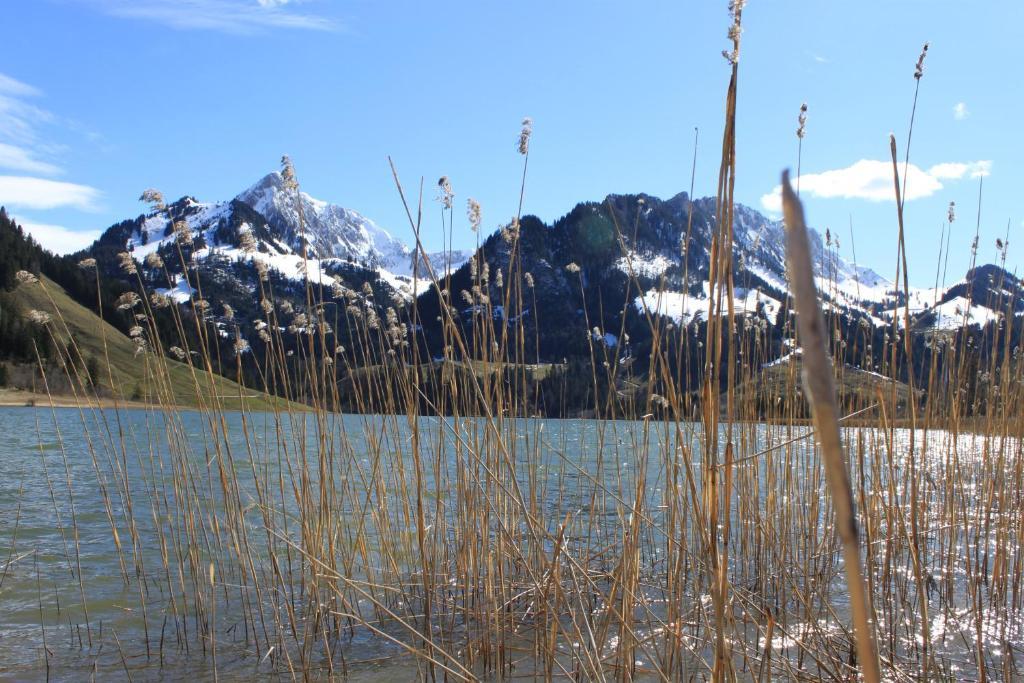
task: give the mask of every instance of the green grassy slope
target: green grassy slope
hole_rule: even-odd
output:
[[[254,410],[272,409],[276,403],[284,408],[284,401],[242,386],[222,376],[191,368],[187,364],[168,359],[162,364],[149,353],[136,354],[136,347],[130,339],[90,310],[72,300],[61,287],[43,276],[38,284],[21,285],[16,291],[17,298],[26,310],[34,309],[49,313],[53,319],[51,326],[54,334],[66,343],[71,336],[84,359],[95,359],[97,394],[123,400],[133,400],[153,403],[158,402],[158,387],[165,386],[175,405],[181,407],[211,406],[214,393],[226,410],[244,407]]]

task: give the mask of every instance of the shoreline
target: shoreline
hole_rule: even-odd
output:
[[[106,409],[121,408],[143,409],[150,408],[161,408],[157,404],[128,400],[120,400],[112,398],[79,398],[74,396],[60,395],[50,395],[29,391],[14,389],[0,389],[0,407],[49,408],[77,408],[81,409],[98,408]]]

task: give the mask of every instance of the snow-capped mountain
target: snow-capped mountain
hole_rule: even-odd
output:
[[[399,294],[408,297],[413,293],[414,254],[410,247],[358,212],[286,188],[281,173],[272,172],[229,201],[202,203],[191,197],[185,197],[157,211],[109,229],[98,242],[126,248],[143,266],[150,254],[160,255],[165,262],[175,262],[177,253],[174,224],[182,222],[188,226],[191,240],[187,246],[193,262],[204,262],[213,257],[250,266],[258,270],[270,269],[286,279],[301,281],[307,276],[314,282],[329,282],[339,269],[354,268],[372,272]],[[428,259],[437,271],[457,268],[468,259],[468,252],[455,252],[450,255],[428,255]],[[185,287],[166,288],[181,301],[192,295]],[[421,281],[419,289],[424,290],[427,284]]]
[[[316,199],[305,193],[285,189],[281,173],[272,172],[235,198],[264,216],[272,232],[280,236],[292,251],[301,254],[305,245],[308,258],[323,259],[333,258],[365,264],[373,268],[382,268],[397,274],[406,275],[410,273],[412,249],[373,222],[355,211]]]
[[[355,288],[369,282],[382,297],[420,295],[426,321],[435,319],[436,293],[429,291],[422,262],[415,270],[422,280],[413,282],[413,252],[405,243],[357,212],[287,189],[279,173],[270,173],[228,202],[201,203],[188,196],[162,209],[110,228],[92,250],[116,271],[118,252],[130,251],[151,286],[183,303],[198,294],[185,285],[180,256],[203,274],[203,295],[215,308],[221,301],[236,309],[256,305],[253,295],[268,272],[279,282],[274,291],[294,290],[289,295],[299,307],[304,304],[304,281]],[[682,326],[708,319],[710,254],[717,223],[714,198],[693,200],[683,193],[666,200],[647,195],[611,195],[602,202],[582,203],[550,225],[530,215],[521,220],[518,268],[529,275],[539,297],[535,309],[520,313],[548,321],[537,325],[540,350],[554,358],[564,355],[568,325],[591,302],[599,302],[603,327],[620,325],[624,311],[667,316]],[[903,326],[904,306],[909,305],[912,329],[919,332],[985,325],[1008,313],[1024,313],[1024,290],[1020,281],[996,266],[981,266],[953,286],[910,290],[909,299],[896,286],[872,269],[849,260],[839,237],[810,231],[818,285],[827,309],[841,315],[847,323],[881,331],[892,324]],[[733,311],[775,325],[788,301],[784,226],[746,206],[735,205],[732,249]],[[470,252],[427,255],[437,274],[452,273],[451,300],[464,302],[475,287],[466,264]],[[485,239],[476,257],[488,262],[491,273],[509,272],[509,242],[498,232]],[[175,225],[189,228],[181,255]],[[502,298],[491,280],[491,300]],[[565,267],[570,264],[579,265],[579,277]]]

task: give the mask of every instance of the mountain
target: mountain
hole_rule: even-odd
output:
[[[266,357],[271,330],[281,336],[274,349],[301,373],[327,348],[363,349],[350,368],[385,363],[398,349],[394,338],[366,346],[366,320],[404,321],[408,333],[398,347],[418,346],[420,359],[443,359],[451,340],[441,328],[448,310],[462,330],[473,359],[485,353],[476,340],[510,338],[510,362],[565,370],[547,373],[541,384],[558,377],[588,378],[592,364],[619,359],[640,379],[648,372],[657,327],[681,350],[671,362],[687,387],[699,386],[709,306],[710,255],[717,224],[715,199],[690,199],[684,192],[665,200],[649,195],[611,195],[599,202],[583,202],[550,224],[528,215],[486,237],[476,252],[426,255],[443,282],[440,291],[429,285],[410,247],[361,214],[289,189],[279,173],[268,174],[230,200],[202,203],[190,195],[110,227],[85,253],[65,258],[13,247],[11,270],[41,263],[78,303],[99,313],[126,334],[133,322],[116,311],[118,297],[142,287],[166,300],[179,303],[181,315],[208,324],[176,327],[172,316],[153,311],[170,335],[196,336],[204,328],[202,343],[214,344],[215,371],[234,376],[239,358],[247,387],[281,380],[266,377],[257,360]],[[935,336],[966,335],[971,347],[984,353],[994,345],[994,331],[1011,320],[1010,348],[1018,344],[1024,305],[1024,284],[996,265],[978,265],[951,286],[912,288],[908,294],[870,268],[852,261],[833,234],[810,232],[819,290],[836,345],[832,354],[844,367],[869,373],[892,373],[879,353],[909,308],[914,368],[907,367],[902,347],[895,352],[899,375],[908,381],[942,353]],[[750,208],[735,205],[731,255],[732,305],[752,350],[732,360],[748,379],[794,352],[794,330],[785,310],[788,299],[783,225]],[[301,336],[322,329],[331,339],[314,355]],[[101,278],[84,277],[75,264],[85,256],[94,257]],[[559,393],[585,407],[590,385]],[[509,284],[516,278],[525,286],[511,297]],[[634,388],[606,386],[606,390],[636,392]],[[269,385],[271,392],[295,389]]]
[[[414,250],[356,211],[316,199],[305,193],[286,188],[281,173],[272,172],[229,201],[203,203],[190,196],[138,218],[112,227],[103,234],[91,251],[106,247],[128,251],[141,266],[151,254],[157,254],[176,276],[182,275],[174,224],[181,221],[188,226],[191,240],[185,247],[192,263],[232,262],[252,276],[267,269],[286,279],[302,284],[307,270],[312,281],[330,284],[334,276],[361,271],[364,278],[380,280],[388,289],[407,298],[413,294]],[[153,282],[180,301],[188,300],[192,293],[179,277],[174,284]],[[449,260],[435,255],[428,257],[437,268],[457,267],[468,259],[468,253],[454,252]],[[425,289],[427,282],[420,282],[419,289]]]

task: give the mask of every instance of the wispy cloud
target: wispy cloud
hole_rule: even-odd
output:
[[[54,118],[52,114],[30,103],[29,99],[41,95],[37,89],[0,72],[0,139],[19,142],[21,144],[31,144],[37,140],[36,132],[39,125],[52,122]]]
[[[73,208],[85,211],[97,210],[97,204],[101,194],[97,189],[87,185],[26,176],[0,175],[0,205],[11,207],[39,210],[61,208]]]
[[[895,201],[892,162],[862,159],[844,168],[802,175],[799,180],[801,193],[812,197],[828,199],[858,199],[877,202],[882,201]],[[908,166],[905,173],[901,163],[900,170],[905,177],[906,189],[905,200],[910,201],[930,196],[943,189],[943,182],[990,175],[992,161],[975,161],[971,162],[948,162],[935,165],[926,170],[912,164]],[[768,212],[781,213],[781,186],[776,186],[771,192],[761,197],[761,204]]]
[[[964,120],[970,116],[970,113],[967,107],[966,103],[961,101],[955,104],[953,108],[953,115],[954,119],[959,121]]]
[[[9,144],[0,143],[0,167],[17,171],[47,175],[54,175],[60,173],[61,169],[56,165],[34,158],[29,150]]]
[[[25,230],[40,244],[45,248],[59,254],[67,254],[79,251],[89,246],[100,236],[100,232],[92,230],[80,231],[70,229],[60,225],[35,222],[31,220],[23,220],[15,217],[16,222]]]
[[[27,100],[41,95],[40,90],[0,72],[0,169],[48,175],[58,174],[62,171],[57,165],[39,158],[39,152],[53,151],[57,147],[40,142],[38,130],[40,126],[53,122],[55,118],[51,113],[34,105]]]
[[[4,74],[0,73],[0,94],[18,97],[28,97],[37,96],[41,93],[34,87],[24,83]]]
[[[176,29],[197,29],[239,34],[256,33],[274,28],[331,31],[339,28],[335,22],[322,16],[292,10],[295,3],[290,0],[81,0],[110,15],[125,18],[154,21]]]

